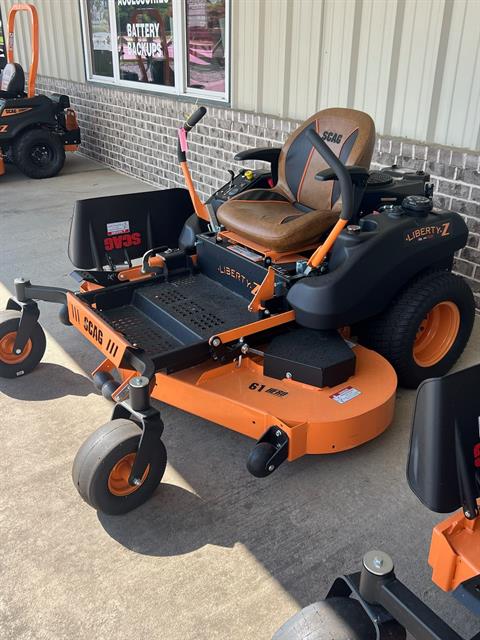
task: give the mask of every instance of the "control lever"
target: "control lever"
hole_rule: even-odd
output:
[[[230,180],[229,184],[230,186],[233,185],[234,180],[235,176],[235,174],[233,170],[229,169],[227,171],[230,175]]]

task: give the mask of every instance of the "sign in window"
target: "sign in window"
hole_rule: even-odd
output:
[[[228,28],[228,0],[83,0],[82,11],[84,25],[87,65],[90,79],[101,80],[127,86],[186,95],[205,96],[214,99],[227,100],[228,56],[229,37]]]
[[[141,5],[135,5],[127,3],[118,4],[116,18],[120,79],[138,82],[169,86],[173,87],[175,83],[174,72],[174,46],[172,0],[160,2],[145,3]]]

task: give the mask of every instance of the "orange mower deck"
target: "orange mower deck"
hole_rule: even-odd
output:
[[[378,354],[357,345],[354,349],[357,359],[357,372],[348,382],[332,388],[318,388],[286,379],[281,381],[264,376],[260,362],[247,357],[243,358],[239,367],[237,362],[219,366],[214,363],[207,363],[170,375],[156,374],[152,397],[258,440],[271,424],[280,427],[289,435],[289,461],[295,460],[305,454],[320,454],[333,453],[353,448],[378,436],[391,424],[393,417],[397,377],[392,367]],[[131,373],[123,372],[123,377],[131,378]]]

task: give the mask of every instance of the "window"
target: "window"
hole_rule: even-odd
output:
[[[228,101],[229,0],[82,0],[82,12],[87,70],[89,79],[126,86],[181,95],[201,96],[224,101]]]

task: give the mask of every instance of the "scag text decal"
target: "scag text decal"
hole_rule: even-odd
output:
[[[260,392],[264,392],[277,397],[284,397],[288,396],[288,392],[277,388],[269,387],[263,384],[254,382],[249,385],[249,390]]]
[[[103,342],[103,334],[102,330],[97,327],[91,320],[85,316],[83,324],[84,330],[101,346]]]
[[[127,248],[131,246],[136,246],[140,245],[142,241],[141,234],[137,232],[133,233],[124,234],[108,237],[104,239],[104,247],[106,251],[112,251],[116,249]]]

